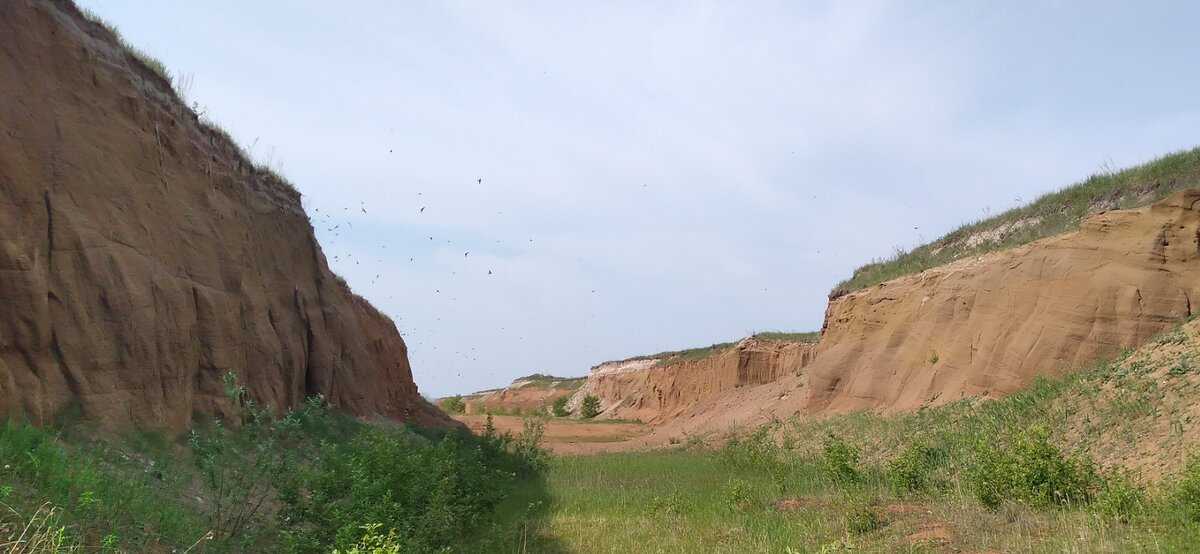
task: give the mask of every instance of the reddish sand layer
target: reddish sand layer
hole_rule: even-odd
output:
[[[799,374],[812,360],[817,349],[816,343],[746,338],[725,352],[705,358],[658,365],[656,360],[635,360],[602,364],[593,368],[584,385],[571,401],[576,409],[585,394],[598,396],[606,417],[637,419],[653,424],[660,424],[671,420],[695,404],[721,392],[773,382],[785,377]]]

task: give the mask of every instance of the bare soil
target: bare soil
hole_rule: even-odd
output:
[[[620,450],[626,446],[626,441],[649,433],[650,427],[643,424],[623,422],[584,421],[560,418],[551,418],[545,421],[543,445],[553,452],[561,454],[590,454]],[[502,433],[508,432],[515,436],[522,432],[523,418],[519,416],[492,416],[495,429]],[[482,433],[486,425],[487,416],[479,415],[458,415],[453,418],[467,425],[473,432]]]

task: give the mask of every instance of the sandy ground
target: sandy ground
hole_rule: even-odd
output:
[[[649,426],[637,423],[593,421],[584,422],[578,420],[551,418],[546,421],[544,429],[543,445],[555,453],[564,454],[588,454],[626,450],[632,446],[630,440],[647,434],[653,429]],[[519,416],[493,416],[493,425],[500,432],[507,432],[517,435],[521,433],[523,425],[523,418]],[[479,415],[457,415],[455,419],[467,425],[473,432],[481,433],[486,425],[487,416]]]

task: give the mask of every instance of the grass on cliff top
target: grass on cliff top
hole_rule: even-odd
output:
[[[228,142],[240,156],[262,175],[274,180],[294,193],[299,194],[294,184],[283,175],[272,154],[268,154],[266,162],[256,162],[251,152],[235,140],[223,126],[204,115],[198,103],[194,101],[189,107],[187,99],[192,85],[191,75],[185,75],[177,79],[167,68],[161,59],[153,56],[129,42],[120,31],[118,27],[88,8],[80,8],[80,12],[86,19],[103,27],[114,36],[118,45],[132,57],[165,81],[170,89],[174,91],[186,108],[191,110],[196,116],[201,125]]]
[[[527,382],[533,385],[546,389],[553,387],[560,389],[568,389],[572,390],[580,387],[586,379],[586,377],[559,377],[537,373],[526,376],[517,378],[513,382],[522,381]]]
[[[1078,229],[1082,219],[1089,214],[1104,210],[1140,207],[1161,199],[1178,189],[1200,186],[1200,147],[1167,155],[1147,163],[1117,171],[1106,171],[1090,176],[1086,180],[1040,197],[1029,204],[1012,209],[990,218],[965,225],[932,242],[883,260],[876,260],[855,270],[852,276],[835,286],[829,296],[833,298],[903,276],[946,264],[966,257],[1005,249]]]
[[[655,366],[664,366],[686,361],[702,359],[722,354],[736,346],[737,342],[725,342],[702,347],[672,351],[666,351],[648,355],[643,355],[605,363],[615,363],[645,360],[657,360]],[[818,342],[820,338],[820,331],[806,332],[791,332],[772,331],[754,333],[751,337],[759,340],[778,341],[813,342]]]
[[[820,338],[820,331],[804,332],[790,332],[770,331],[768,332],[759,332],[752,335],[753,338],[761,340],[788,341],[811,343],[819,342]]]

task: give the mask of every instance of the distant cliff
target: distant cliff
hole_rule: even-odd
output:
[[[657,424],[669,421],[692,406],[721,392],[773,382],[784,377],[797,375],[812,362],[817,350],[817,343],[786,340],[765,340],[751,337],[704,357],[676,361],[648,358],[606,363],[593,367],[584,384],[575,395],[569,405],[576,407],[586,394],[597,396],[606,415],[626,419],[640,419],[647,423]]]

